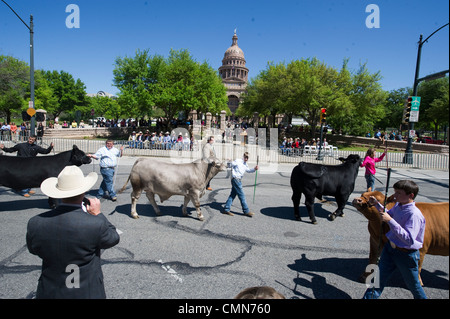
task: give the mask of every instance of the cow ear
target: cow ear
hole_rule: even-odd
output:
[[[340,160],[342,163],[345,162],[346,159],[342,157],[339,157],[338,160]]]
[[[73,145],[73,150],[78,150],[78,147],[75,145]]]

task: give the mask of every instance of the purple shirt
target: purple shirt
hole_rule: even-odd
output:
[[[425,219],[420,211],[416,206],[414,202],[403,205],[396,203],[394,207],[387,212],[393,219],[390,220],[388,224],[390,228],[390,232],[387,232],[386,237],[398,247],[409,249],[422,249],[425,229]]]

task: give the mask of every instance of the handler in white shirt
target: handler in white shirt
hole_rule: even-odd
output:
[[[114,177],[115,171],[117,164],[117,158],[122,156],[123,152],[123,144],[120,149],[114,148],[114,144],[113,140],[107,140],[105,146],[101,147],[95,154],[87,154],[87,156],[96,159],[100,159],[100,172],[103,178],[103,180],[98,191],[97,198],[101,198],[105,196],[106,191],[108,192],[111,200],[116,202],[117,198],[114,188]]]
[[[237,195],[241,203],[244,215],[251,217],[255,214],[250,212],[246,201],[244,192],[242,188],[241,180],[245,172],[252,173],[259,169],[257,165],[252,169],[250,169],[247,163],[249,156],[248,152],[245,152],[242,159],[237,159],[231,163],[232,173],[232,178],[231,182],[232,186],[232,189],[224,208],[224,213],[231,216],[235,215],[230,212],[232,203],[234,199]]]

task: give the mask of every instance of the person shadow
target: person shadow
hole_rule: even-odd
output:
[[[344,291],[331,284],[329,284],[324,276],[317,274],[317,272],[333,273],[348,279],[353,280],[356,278],[354,270],[359,264],[363,265],[367,260],[363,258],[362,259],[352,258],[348,259],[338,258],[327,258],[315,260],[311,260],[306,257],[306,254],[302,254],[301,259],[297,259],[294,264],[289,264],[288,267],[297,272],[297,277],[293,280],[295,285],[293,292],[298,296],[309,299],[310,297],[298,291],[296,287],[300,286],[310,288],[313,292],[314,298],[319,299],[351,299],[351,296]],[[312,279],[301,278],[300,274],[308,275]]]

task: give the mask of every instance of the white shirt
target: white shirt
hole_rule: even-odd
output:
[[[116,167],[117,165],[117,157],[120,157],[120,153],[121,153],[119,149],[113,147],[109,149],[105,146],[103,146],[94,154],[97,159],[100,159],[100,164],[99,162],[100,167]]]
[[[242,159],[237,159],[231,163],[232,171],[232,176],[233,178],[242,179],[243,176],[245,172],[253,173],[255,170],[254,168],[252,169],[249,168],[247,162],[246,162]]]

